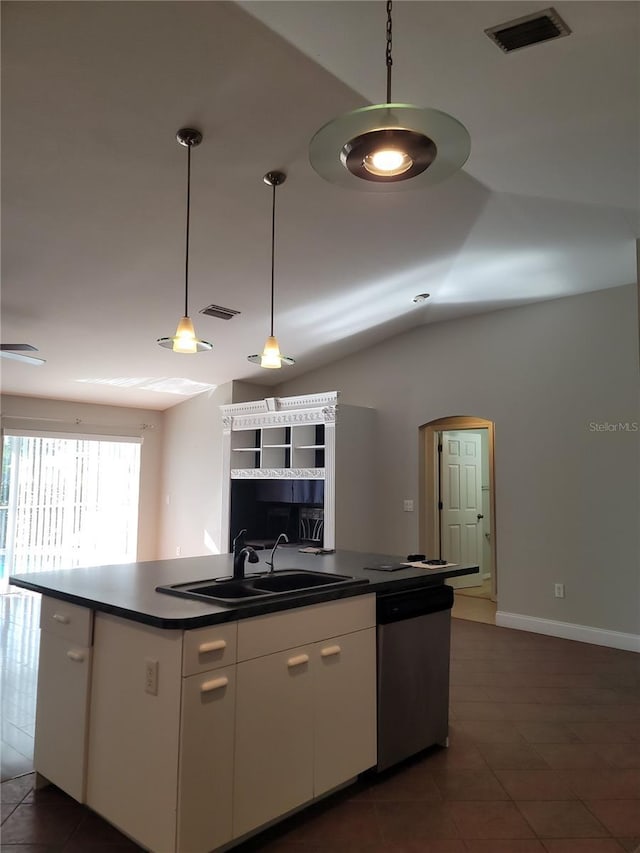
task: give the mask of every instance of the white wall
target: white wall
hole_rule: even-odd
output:
[[[638,406],[638,314],[636,288],[628,286],[476,316],[453,322],[421,327],[283,384],[274,391],[280,396],[338,390],[344,403],[375,407],[378,413],[376,468],[378,537],[371,547],[392,554],[407,554],[418,546],[418,515],[403,512],[403,498],[412,498],[418,507],[418,428],[433,419],[454,415],[474,415],[495,422],[497,565],[500,611],[636,634],[640,632],[639,511],[640,432],[592,431],[591,424],[640,422]],[[554,582],[566,584],[566,599],[553,598]]]
[[[156,546],[158,530],[158,503],[161,475],[163,413],[157,411],[72,402],[22,396],[2,395],[0,403],[4,427],[15,429],[25,429],[92,434],[140,436],[144,439],[141,446],[138,541],[138,560],[151,560],[156,558]]]
[[[165,411],[164,444],[163,448],[158,555],[160,559],[175,558],[178,554],[182,557],[220,553],[221,534],[220,523],[222,488],[222,418],[219,406],[235,402],[242,402],[270,395],[269,390],[242,382],[229,382],[210,392],[203,393]]]

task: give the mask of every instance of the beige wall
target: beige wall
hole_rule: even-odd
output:
[[[378,537],[370,545],[383,552],[405,555],[418,545],[418,513],[403,513],[403,499],[412,498],[418,507],[418,431],[421,424],[450,415],[471,415],[493,420],[496,428],[496,495],[498,603],[502,611],[631,633],[640,633],[639,512],[640,432],[594,431],[592,424],[638,422],[638,340],[636,287],[628,286],[481,315],[449,323],[421,327],[278,386],[274,393],[282,395],[338,390],[344,403],[374,407],[378,413],[376,466]],[[565,583],[566,599],[554,599],[553,584]]]
[[[165,411],[164,443],[163,447],[158,556],[162,559],[220,553],[221,534],[220,523],[222,488],[222,420],[219,406],[235,402],[242,402],[267,396],[269,390],[241,382],[231,382],[218,387],[214,391],[201,394]]]
[[[0,403],[5,428],[93,434],[138,436],[142,437],[141,456],[138,540],[138,560],[155,560],[158,531],[158,505],[161,476],[163,413],[155,411],[18,396],[2,395]]]

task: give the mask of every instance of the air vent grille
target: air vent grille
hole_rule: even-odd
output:
[[[505,53],[535,44],[569,35],[572,31],[553,8],[549,8],[542,11],[526,16],[486,29],[485,32]]]
[[[241,313],[240,311],[219,306],[212,304],[201,310],[200,313],[210,316],[225,320],[229,320]]]

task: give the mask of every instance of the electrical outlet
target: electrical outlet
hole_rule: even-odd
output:
[[[181,556],[181,547],[182,546],[178,545],[176,547],[176,556],[179,557]]]
[[[145,692],[154,695],[158,695],[158,660],[147,658],[144,662],[145,666],[144,685]]]
[[[414,501],[409,499],[408,500],[404,500],[403,504],[403,508],[405,512],[410,512],[414,511]]]
[[[563,583],[556,583],[554,586],[554,593],[556,598],[565,598],[565,587]]]

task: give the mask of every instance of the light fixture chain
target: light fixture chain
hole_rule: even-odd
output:
[[[273,338],[274,332],[274,280],[275,258],[275,208],[276,188],[277,184],[275,181],[272,186],[273,191],[272,196],[272,224],[271,247],[271,315],[270,334]]]
[[[185,301],[184,316],[188,318],[188,283],[189,261],[190,224],[190,194],[191,172],[191,144],[187,145],[187,185],[186,208],[186,238],[185,261]]]
[[[393,60],[392,57],[392,19],[391,15],[392,11],[392,0],[387,0],[386,7],[387,14],[386,33],[386,55],[387,77],[387,103],[391,103],[391,80]]]

